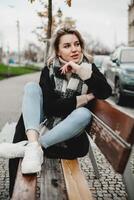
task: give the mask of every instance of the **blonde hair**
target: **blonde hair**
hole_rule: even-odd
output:
[[[51,44],[49,53],[48,64],[56,57],[57,57],[59,49],[60,38],[65,35],[70,34],[74,34],[78,39],[83,53],[92,64],[93,60],[93,57],[84,52],[84,50],[85,46],[84,41],[81,35],[78,30],[72,28],[64,27],[60,29],[59,29],[53,37],[51,41]]]

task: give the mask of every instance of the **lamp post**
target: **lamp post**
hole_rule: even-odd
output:
[[[57,12],[57,16],[59,19],[59,26],[61,24],[62,20],[61,19],[63,14],[60,8],[59,8]]]
[[[17,42],[18,54],[17,52],[18,56],[17,54],[18,58],[18,64],[22,63],[21,62],[21,58],[20,49],[20,22],[17,18],[16,24],[17,28]],[[15,9],[15,6],[13,5],[9,5],[7,6],[11,9]]]
[[[18,63],[19,65],[21,61],[20,52],[20,24],[19,20],[15,21],[17,22],[17,31],[18,45]]]
[[[10,53],[9,44],[7,44],[7,67],[8,65],[7,70],[7,76],[9,76],[9,55]]]

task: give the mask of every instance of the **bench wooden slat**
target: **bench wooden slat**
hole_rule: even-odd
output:
[[[18,167],[17,175],[16,179],[13,193],[12,200],[36,200],[36,191],[37,179],[37,175],[35,174],[26,175],[22,175],[21,170],[21,160]]]
[[[89,187],[86,181],[82,172],[79,167],[78,161],[76,159],[74,160],[64,160],[62,159],[61,161],[64,174],[68,196],[68,199],[71,200],[91,200],[93,199],[89,189]]]
[[[92,110],[92,112],[111,128],[113,130],[118,134],[127,142],[131,144],[134,144],[134,118],[131,117],[115,108],[109,103],[104,100],[96,100],[94,103]]]
[[[95,116],[93,117],[92,124],[88,132],[88,133],[93,139],[96,144],[115,170],[116,171],[122,174],[124,170],[130,154],[131,150],[131,146],[134,142],[134,119],[116,109],[107,102],[102,100],[96,100],[93,108],[92,111]],[[111,128],[111,130],[103,124],[104,123],[107,125]],[[95,118],[96,115],[99,119]],[[102,124],[100,120],[102,120]]]
[[[44,161],[42,168],[41,175],[41,188],[40,199],[43,200],[63,200],[67,199],[67,194],[65,190],[65,183],[62,168],[59,159],[51,159],[45,158]]]
[[[107,159],[110,163],[116,172],[121,173],[123,173],[124,170],[130,153],[131,149],[128,148],[123,144],[116,138],[110,133],[106,130],[105,129],[101,123],[99,125],[99,122],[95,119],[93,119],[91,128],[89,133],[88,131],[88,133],[94,140],[94,141],[99,148],[103,154]]]

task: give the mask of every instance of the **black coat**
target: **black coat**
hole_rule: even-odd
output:
[[[53,77],[50,77],[49,75],[49,71],[48,67],[44,67],[44,68],[42,71],[40,79],[40,85],[42,89],[43,97],[43,106],[45,115],[49,117],[49,116],[53,116],[58,117],[65,116],[69,114],[75,109],[76,109],[76,95],[73,96],[68,98],[61,98],[55,91],[55,83]],[[104,99],[108,98],[111,94],[112,91],[111,88],[107,82],[106,78],[104,76],[98,69],[95,65],[96,64],[92,64],[92,73],[91,78],[88,79],[84,81],[87,86],[89,91],[94,94],[95,97],[99,99]],[[63,75],[60,75],[60,70],[58,76],[62,78]],[[88,107],[89,106],[90,108],[90,103],[86,106]],[[45,103],[44,101],[45,99]]]

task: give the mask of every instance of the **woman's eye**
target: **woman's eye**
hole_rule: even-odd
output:
[[[65,48],[69,48],[71,46],[68,44],[63,47]]]
[[[80,43],[76,43],[76,46],[80,46]]]

